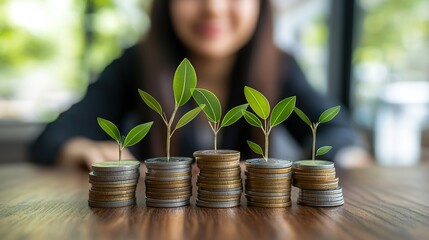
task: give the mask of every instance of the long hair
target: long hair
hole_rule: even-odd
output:
[[[187,50],[177,36],[173,28],[169,10],[170,0],[154,0],[152,4],[152,8],[150,13],[151,25],[149,32],[140,43],[140,47],[142,60],[142,76],[145,80],[141,82],[141,87],[154,94],[155,98],[160,100],[162,106],[166,106],[165,110],[167,114],[172,112],[174,102],[171,91],[172,78],[175,69],[182,59],[187,56]],[[228,91],[234,91],[234,95],[242,95],[235,99],[231,99],[229,108],[245,102],[243,90],[244,86],[248,85],[253,87],[265,94],[272,105],[278,99],[279,63],[280,52],[275,46],[273,39],[273,30],[271,4],[269,0],[260,0],[260,10],[259,17],[256,28],[252,37],[238,52],[230,82],[231,89]],[[151,148],[154,154],[158,155],[164,152],[161,142],[165,142],[165,137],[162,130],[163,126],[156,126],[156,123],[151,132]],[[252,139],[257,138],[260,143],[263,139],[259,133],[249,135]],[[240,146],[240,149],[247,149],[247,147]],[[172,147],[172,152],[177,151]],[[246,133],[255,131],[245,131]]]

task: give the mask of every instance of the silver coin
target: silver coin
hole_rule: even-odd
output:
[[[298,199],[297,203],[301,205],[311,206],[316,207],[331,207],[343,205],[345,203],[344,200],[333,202],[317,202],[307,201],[303,201],[299,199]]]
[[[133,199],[123,201],[119,201],[105,202],[88,200],[88,204],[90,207],[109,208],[125,207],[127,206],[134,205],[136,204],[136,200],[135,198]]]
[[[271,158],[270,158],[266,161],[265,159],[261,158],[255,158],[257,159],[252,159],[246,160],[245,164],[255,168],[263,168],[272,169],[283,168],[287,168],[292,166],[292,162],[288,160],[275,159]]]
[[[215,158],[227,158],[240,157],[240,152],[235,150],[219,149],[217,150],[205,150],[195,151],[193,154],[194,157]]]
[[[191,158],[185,157],[170,157],[170,159],[164,158],[153,158],[145,160],[145,164],[148,168],[163,169],[171,169],[179,167],[188,166],[193,165],[191,164],[195,161]],[[160,167],[162,168],[157,168]]]
[[[334,168],[334,163],[329,161],[317,160],[300,160],[302,161],[297,161],[293,163],[293,168],[295,168],[303,170],[317,170],[330,169]]]
[[[325,194],[326,195],[338,194],[342,194],[342,189],[341,187],[337,187],[337,188],[329,190],[310,190],[300,189],[300,194],[308,194],[321,195]]]
[[[89,173],[89,179],[98,182],[98,181],[103,182],[107,182],[120,181],[127,180],[138,179],[139,177],[139,175],[138,174],[126,175],[108,176],[97,176],[93,174],[93,172]]]
[[[152,192],[155,191],[158,193],[168,193],[179,192],[192,191],[192,187],[190,186],[186,187],[176,188],[167,189],[163,188],[156,188],[146,187],[146,191]]]
[[[163,203],[174,203],[178,202],[189,201],[189,198],[177,199],[161,199],[151,198],[147,197],[146,200],[146,202],[150,202]]]
[[[334,202],[344,200],[343,196],[335,197],[309,197],[299,196],[298,199],[300,199],[302,201],[319,202]]]
[[[334,194],[315,194],[301,193],[300,191],[299,195],[300,197],[317,198],[336,198],[343,197],[343,194],[342,193]]]
[[[204,201],[197,199],[196,201],[196,205],[200,207],[215,208],[227,208],[240,206],[240,202],[239,200],[235,201],[221,202],[210,202]]]
[[[97,162],[92,164],[92,170],[95,172],[101,172],[106,171],[110,172],[121,171],[126,171],[135,170],[139,168],[140,164],[140,162],[136,160],[125,160],[121,161],[113,161]]]

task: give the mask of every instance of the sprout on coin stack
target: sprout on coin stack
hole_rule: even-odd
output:
[[[263,156],[260,158],[246,160],[246,180],[245,184],[248,206],[265,207],[286,207],[291,205],[290,193],[291,191],[291,169],[292,161],[269,158],[268,152],[269,148],[269,135],[272,129],[286,120],[291,114],[295,106],[296,100],[295,96],[283,99],[274,107],[270,116],[270,104],[264,95],[255,89],[246,86],[244,89],[246,99],[251,108],[255,113],[244,110],[243,113],[247,122],[253,126],[260,128],[264,134],[265,138],[265,151],[258,144],[251,141],[247,141],[250,148],[256,153]]]
[[[303,205],[319,207],[327,207],[343,205],[344,204],[344,200],[341,187],[339,187],[339,180],[336,176],[335,168],[333,162],[327,161],[315,160],[315,157],[323,155],[330,151],[333,147],[329,146],[322,146],[316,152],[316,132],[319,125],[330,121],[340,112],[340,106],[335,106],[324,111],[319,117],[318,122],[312,123],[304,112],[297,108],[294,109],[295,112],[311,129],[313,137],[312,150],[312,160],[304,160],[295,162],[293,166],[293,185],[300,189],[297,203]]]
[[[242,192],[242,185],[240,161],[240,152],[233,150],[221,150],[217,149],[217,135],[221,128],[229,126],[235,123],[243,116],[242,112],[247,109],[248,104],[243,104],[235,107],[228,111],[222,119],[222,110],[221,105],[216,95],[208,90],[196,88],[193,93],[193,97],[198,104],[207,106],[203,110],[209,121],[208,122],[214,134],[214,150],[200,150],[193,153],[200,171],[197,182],[198,190],[198,196],[196,202],[197,206],[215,208],[226,208],[239,206]]]
[[[168,119],[161,106],[157,100],[148,93],[139,88],[139,94],[146,105],[160,115],[166,127],[166,157],[152,158],[145,161],[147,169],[146,176],[146,205],[149,207],[178,207],[188,205],[192,194],[192,182],[191,167],[194,159],[187,157],[170,157],[170,145],[171,139],[175,131],[187,124],[195,118],[205,106],[203,105],[197,107],[184,114],[177,122],[173,129],[175,117],[180,107],[189,101],[192,96],[193,91],[197,83],[197,79],[195,71],[189,60],[185,58],[179,65],[175,72],[173,82],[173,91],[175,103],[170,119]]]
[[[122,160],[122,151],[124,148],[132,146],[136,144],[146,136],[152,126],[153,122],[141,124],[135,127],[126,136],[121,136],[120,132],[114,123],[102,118],[97,118],[98,123],[103,130],[118,143],[119,155],[118,161],[99,162],[92,164],[92,171],[89,175],[89,182],[93,185],[89,191],[89,199],[88,204],[92,207],[103,207],[108,208],[129,206],[135,204],[135,192],[139,177],[139,170],[140,162],[136,160]]]

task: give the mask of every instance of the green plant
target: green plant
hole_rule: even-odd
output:
[[[191,110],[183,115],[178,121],[175,127],[173,128],[173,123],[176,115],[179,108],[189,101],[192,95],[197,83],[197,79],[196,74],[194,68],[186,57],[179,65],[176,70],[174,75],[173,84],[173,91],[175,103],[174,109],[170,118],[168,119],[166,115],[163,111],[161,106],[157,100],[152,96],[148,93],[138,88],[139,93],[145,104],[153,110],[160,115],[167,128],[166,135],[166,147],[167,161],[170,157],[170,147],[171,139],[175,131],[180,128],[184,126],[194,119],[200,112],[205,106],[201,105]]]
[[[119,149],[119,162],[121,161],[122,151],[124,148],[132,146],[136,144],[144,138],[147,134],[152,126],[153,122],[150,122],[138,125],[132,129],[130,131],[126,136],[122,135],[116,125],[110,121],[99,117],[98,116],[97,121],[100,127],[111,137],[118,143]]]
[[[233,124],[237,121],[243,116],[242,111],[246,110],[249,104],[243,104],[235,107],[228,111],[225,115],[221,121],[222,115],[222,110],[221,105],[218,99],[215,94],[206,89],[196,88],[193,93],[193,97],[198,104],[207,106],[203,110],[209,121],[208,122],[214,134],[214,150],[217,150],[217,135],[221,128],[229,126]]]
[[[335,106],[324,111],[319,117],[318,122],[314,123],[312,123],[304,112],[299,109],[295,107],[294,111],[311,129],[313,138],[312,145],[312,160],[314,161],[316,156],[320,156],[325,154],[329,152],[332,148],[332,146],[324,146],[320,147],[317,151],[315,151],[316,143],[316,132],[319,125],[319,124],[328,122],[332,120],[339,112],[340,110],[340,106]]]
[[[246,86],[244,90],[245,97],[251,108],[256,114],[256,115],[246,110],[243,111],[243,115],[247,122],[253,126],[261,128],[265,136],[265,151],[257,144],[253,142],[248,140],[247,142],[252,151],[256,153],[261,155],[268,162],[269,144],[269,135],[273,127],[274,127],[286,120],[291,114],[295,106],[296,100],[296,96],[289,97],[282,100],[274,107],[270,116],[270,105],[268,101],[264,95],[258,91],[250,87]],[[263,123],[259,120],[262,119]]]

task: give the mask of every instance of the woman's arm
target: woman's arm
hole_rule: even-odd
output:
[[[108,138],[98,126],[96,118],[101,117],[108,119],[120,126],[123,121],[123,117],[130,109],[133,105],[130,95],[135,92],[132,88],[132,79],[135,78],[133,66],[136,60],[136,49],[130,48],[119,58],[113,61],[101,74],[98,80],[89,86],[87,92],[82,100],[63,113],[54,121],[48,124],[45,129],[31,147],[32,156],[34,161],[41,164],[50,165],[58,161],[58,158],[62,158],[61,162],[69,162],[76,159],[72,155],[81,156],[90,156],[78,150],[94,152],[91,148],[98,145],[91,143],[94,141],[107,140]]]

